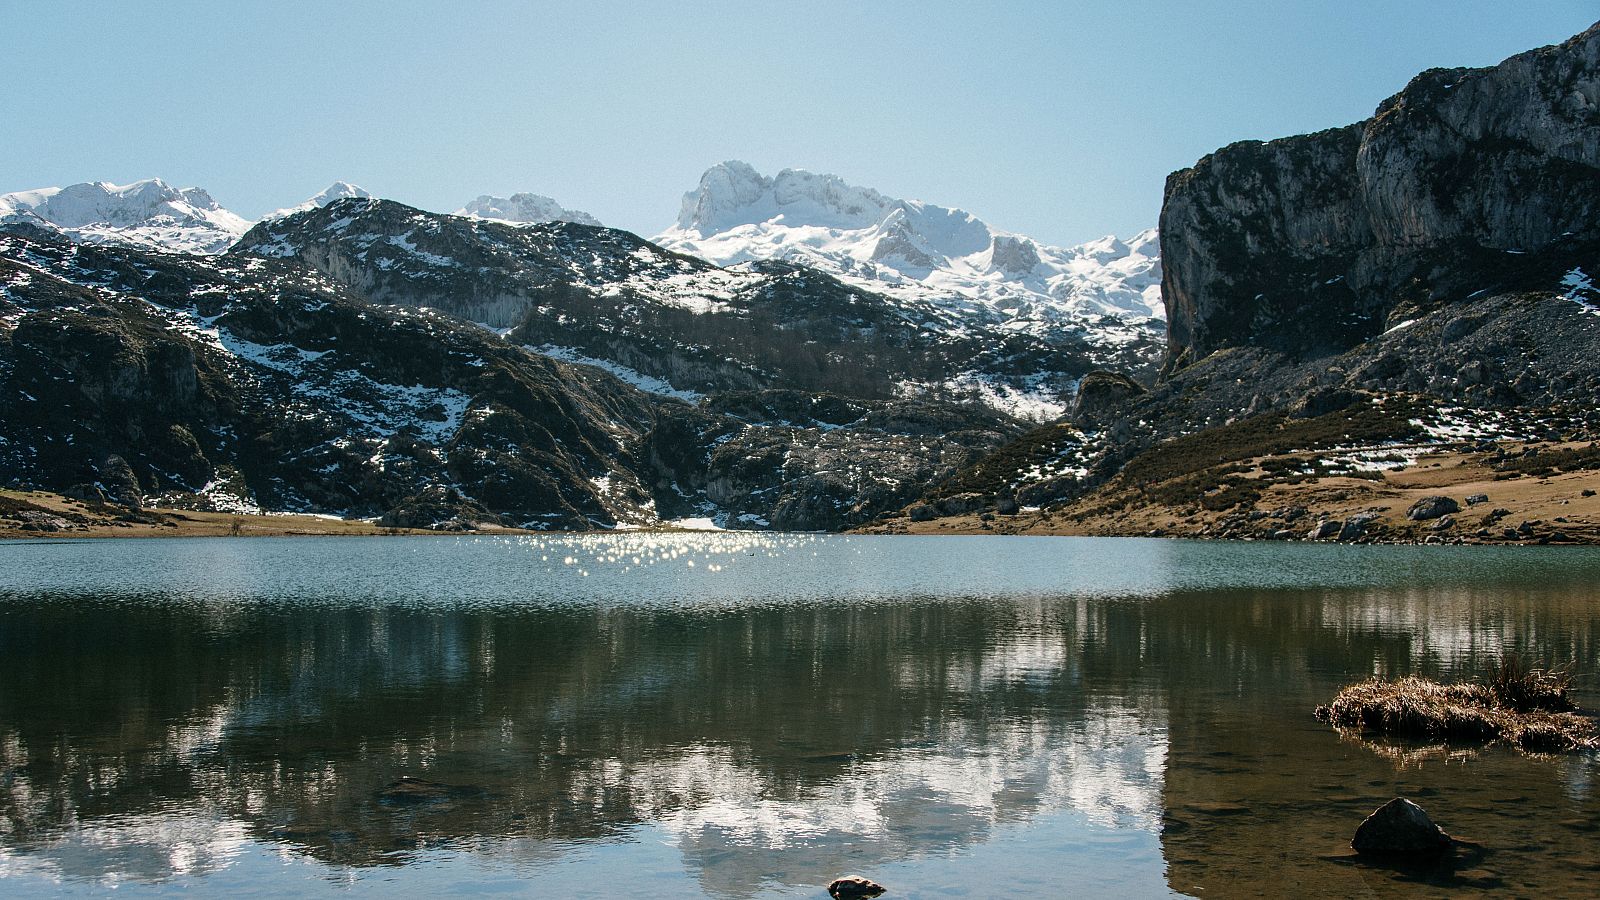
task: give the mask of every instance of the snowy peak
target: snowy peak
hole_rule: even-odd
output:
[[[52,187],[0,195],[0,221],[26,221],[61,232],[72,239],[85,242],[122,244],[151,250],[202,253],[221,253],[248,229],[250,222],[222,207],[201,188],[174,188],[159,179],[149,179],[119,186],[108,182],[85,182],[61,188]]]
[[[747,163],[732,160],[712,167],[703,174],[699,186],[684,196],[676,228],[705,236],[741,226],[781,220],[786,225],[855,229],[875,225],[898,203],[870,189],[853,187],[834,175],[820,175],[802,170],[784,169],[771,179],[762,175]]]
[[[685,195],[677,224],[654,239],[663,246],[725,265],[776,258],[816,267],[860,286],[899,296],[976,305],[1023,325],[1076,330],[1093,343],[1120,344],[1161,331],[1159,247],[1153,229],[1124,242],[1111,236],[1074,248],[1057,248],[994,228],[962,209],[888,197],[873,189],[851,185],[836,176],[786,168],[769,179],[744,162],[728,161],[705,171],[697,188]]]
[[[516,193],[508,197],[482,195],[456,211],[454,215],[518,223],[543,223],[561,221],[599,227],[603,223],[586,212],[564,208],[552,198],[532,193]]]
[[[372,195],[364,189],[344,181],[336,181],[327,188],[299,204],[277,210],[263,217],[264,222],[283,218],[295,214],[322,208],[336,201],[344,199],[371,199]]]

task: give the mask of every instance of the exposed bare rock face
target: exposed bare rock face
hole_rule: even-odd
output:
[[[1168,178],[1161,222],[1164,297],[1170,326],[1166,370],[1169,374],[1222,348],[1261,347],[1303,356],[1343,352],[1403,321],[1472,297],[1528,289],[1548,290],[1575,259],[1592,259],[1600,239],[1600,25],[1561,44],[1523,53],[1489,69],[1429,69],[1380,106],[1372,118],[1347,127],[1269,142],[1242,142],[1223,148]]]
[[[1085,373],[1070,418],[1034,428],[927,491],[906,513],[956,515],[941,504],[963,493],[1014,499],[1069,530],[1086,521],[1114,522],[1127,509],[1171,509],[1162,532],[1352,541],[1384,539],[1367,509],[1316,509],[1292,525],[1277,513],[1300,502],[1259,492],[1347,477],[1369,481],[1428,452],[1534,440],[1586,444],[1600,436],[1600,223],[1600,25],[1556,46],[1529,51],[1492,68],[1425,71],[1361,123],[1309,135],[1226,146],[1169,178],[1160,228],[1169,337],[1162,377],[1148,387],[1108,372]],[[1433,540],[1460,540],[1458,498],[1437,500],[1405,523],[1428,522]],[[1226,524],[1200,526],[1207,513],[1224,512]]]

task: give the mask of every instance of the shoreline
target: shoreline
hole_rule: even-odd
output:
[[[1264,457],[1245,462],[1240,468],[1257,467],[1249,478],[1258,486],[1259,498],[1220,509],[1206,508],[1211,495],[1188,495],[1169,503],[1151,502],[1141,488],[1112,481],[1082,497],[1040,509],[1024,508],[1006,516],[992,510],[963,511],[914,521],[905,511],[855,530],[865,534],[991,534],[1174,538],[1365,544],[1523,545],[1600,546],[1600,468],[1508,477],[1475,451],[1442,450],[1422,455],[1406,466],[1363,474],[1274,481],[1261,463],[1287,459]],[[1413,519],[1407,513],[1422,500],[1446,497],[1456,508],[1431,518]],[[1312,538],[1321,527],[1333,533]],[[1294,454],[1312,461],[1316,454]]]
[[[1442,451],[1418,457],[1412,464],[1359,477],[1336,476],[1264,485],[1256,501],[1219,510],[1205,509],[1203,496],[1166,504],[1146,502],[1113,482],[1075,501],[1001,514],[992,510],[974,510],[915,521],[905,510],[841,533],[860,535],[990,535],[1160,538],[1393,545],[1512,546],[1600,546],[1600,469],[1508,478],[1488,466],[1480,453]],[[376,522],[291,513],[230,513],[159,507],[137,509],[69,498],[55,492],[0,490],[0,540],[110,538],[335,536],[340,537],[624,534],[612,529],[555,532],[492,526],[459,531],[379,526]],[[1457,508],[1441,516],[1416,521],[1406,514],[1419,500],[1447,497]],[[628,531],[693,534],[696,530],[658,524]]]

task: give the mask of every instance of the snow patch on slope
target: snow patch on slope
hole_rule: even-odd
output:
[[[645,392],[674,398],[690,403],[698,403],[704,396],[700,394],[675,388],[665,380],[644,374],[614,362],[585,355],[573,348],[547,344],[527,349],[545,356],[566,362],[591,366],[600,369]]]
[[[1577,303],[1584,312],[1595,315],[1600,315],[1600,289],[1596,288],[1590,276],[1580,268],[1575,267],[1566,274],[1561,284],[1567,290],[1562,299]]]

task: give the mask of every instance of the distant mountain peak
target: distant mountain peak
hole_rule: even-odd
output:
[[[248,229],[250,222],[220,206],[206,190],[196,187],[177,189],[160,179],[152,178],[121,185],[100,181],[0,194],[0,221],[26,221],[56,230],[75,241],[127,245],[149,250],[220,254]]]
[[[862,287],[905,297],[978,303],[1001,315],[1029,323],[1048,321],[1080,330],[1091,342],[1123,343],[1132,338],[1124,325],[1157,333],[1165,313],[1160,298],[1159,248],[1152,229],[1125,241],[1110,237],[1074,248],[1054,248],[1024,236],[998,231],[963,209],[889,197],[874,189],[853,185],[834,175],[785,168],[770,178],[736,159],[710,167],[684,199],[676,225],[654,239],[661,245],[724,265],[775,258],[813,266]]]
[[[519,223],[539,223],[562,221],[599,227],[603,224],[589,213],[565,208],[552,198],[538,194],[519,192],[506,197],[482,195],[456,211],[454,215]]]
[[[748,164],[734,159],[709,168],[702,176],[698,187],[684,196],[677,224],[680,230],[708,235],[742,225],[777,220],[790,224],[853,229],[870,226],[882,220],[899,202],[874,190],[850,185],[838,176],[785,168],[772,177],[764,176]]]
[[[360,187],[344,181],[335,181],[326,189],[296,205],[276,210],[263,217],[263,221],[279,219],[298,213],[321,208],[342,199],[372,199],[372,194]]]

